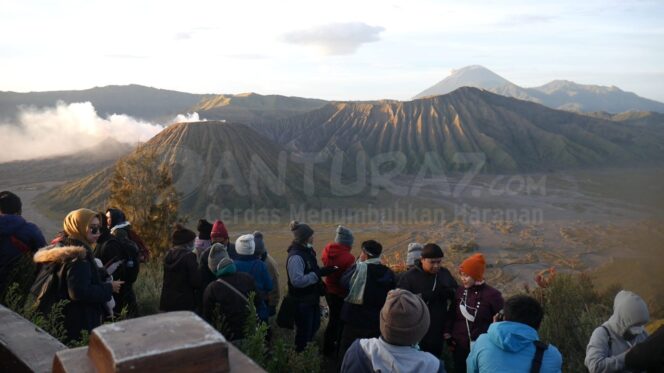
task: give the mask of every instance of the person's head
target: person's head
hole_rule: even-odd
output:
[[[70,237],[89,245],[95,244],[101,234],[101,224],[98,216],[96,212],[89,209],[82,208],[77,210],[71,211],[65,218],[63,222],[63,228],[65,233]]]
[[[484,257],[480,252],[471,256],[462,262],[459,268],[460,277],[464,287],[468,288],[484,280],[484,274],[486,265]]]
[[[264,242],[264,238],[262,232],[256,230],[253,234],[254,238],[254,242],[255,246],[254,255],[259,258],[263,259],[267,254],[267,249]]]
[[[235,243],[235,249],[238,255],[254,255],[255,249],[255,245],[254,238],[253,234],[245,234],[238,237]]]
[[[213,274],[218,277],[226,273],[231,270],[229,266],[234,266],[233,262],[228,255],[226,246],[220,243],[216,243],[211,246],[209,255],[208,260],[208,267]]]
[[[290,224],[290,228],[293,235],[293,241],[300,244],[309,246],[313,245],[314,237],[314,232],[312,228],[306,224],[293,220]]]
[[[229,242],[229,235],[227,230],[222,220],[216,220],[212,226],[211,230],[210,235],[212,242],[217,242],[222,243],[227,246]]]
[[[444,254],[441,248],[437,244],[429,243],[423,246],[421,253],[420,261],[422,266],[422,270],[430,274],[435,274],[439,271],[441,267]]]
[[[352,231],[349,229],[340,225],[336,228],[335,242],[350,247],[352,247],[354,242],[354,237]]]
[[[115,208],[108,208],[105,215],[106,219],[106,223],[109,229],[111,229],[117,225],[121,224],[127,221],[124,212],[119,209]]]
[[[423,246],[422,244],[415,242],[413,242],[408,244],[406,264],[409,267],[414,266],[416,261],[420,259],[421,257]]]
[[[380,243],[374,240],[370,240],[362,242],[361,246],[360,261],[364,261],[368,259],[378,258],[381,256],[383,247]]]
[[[174,247],[180,247],[192,250],[194,246],[194,242],[197,234],[178,223],[174,227],[171,238],[171,241]]]
[[[15,194],[9,191],[2,191],[0,194],[0,215],[21,215],[22,211],[22,203],[20,198]]]
[[[505,301],[503,310],[504,314],[503,318],[506,321],[518,322],[530,326],[536,330],[538,330],[540,326],[544,313],[542,307],[536,299],[526,295],[518,295],[511,297]]]
[[[623,290],[618,292],[614,300],[613,313],[608,322],[617,334],[622,335],[625,339],[630,340],[642,333],[645,325],[649,322],[649,313],[647,305],[643,299],[638,295],[630,291]]]
[[[213,225],[205,219],[199,219],[197,227],[198,234],[198,238],[202,240],[210,240],[211,238],[211,232]]]
[[[428,308],[422,298],[404,289],[397,289],[389,291],[385,303],[380,312],[380,330],[382,338],[389,344],[400,346],[411,346],[419,343],[429,329],[430,323],[430,316]]]

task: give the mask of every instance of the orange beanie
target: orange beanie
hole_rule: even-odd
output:
[[[482,281],[485,270],[486,265],[484,256],[480,253],[471,256],[462,262],[460,266],[460,270],[471,277],[477,281]]]

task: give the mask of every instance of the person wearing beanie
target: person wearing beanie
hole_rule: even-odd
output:
[[[413,242],[408,244],[406,261],[407,269],[411,268],[415,265],[416,261],[420,259],[422,254],[423,246],[421,243]]]
[[[201,299],[200,295],[201,283],[201,278],[196,257],[193,251],[196,234],[192,231],[176,223],[172,235],[172,242],[173,246],[167,253],[164,259],[164,269],[163,282],[159,309],[164,312],[189,310],[190,311],[195,311],[198,303],[197,299]]]
[[[269,294],[274,285],[268,271],[266,264],[254,255],[255,249],[254,234],[246,234],[239,237],[235,243],[235,248],[237,253],[237,257],[234,261],[238,272],[246,273],[252,277],[256,283],[257,292],[256,297],[260,300],[259,307],[257,307],[257,314],[262,321],[267,322],[269,315],[269,309],[267,305],[269,300]]]
[[[431,317],[431,321],[428,331],[421,341],[420,346],[423,351],[429,352],[436,356],[440,356],[443,348],[445,333],[449,339],[449,327],[454,317],[453,300],[458,284],[448,269],[442,265],[444,254],[439,245],[433,243],[429,243],[421,247],[420,253],[421,258],[405,273],[400,276],[397,287],[420,295],[426,303]]]
[[[478,373],[508,372],[523,373],[535,372],[548,373],[560,373],[562,369],[562,355],[555,346],[540,342],[538,332],[544,313],[542,307],[536,299],[526,295],[516,295],[505,301],[503,321],[495,322],[490,325],[488,332],[478,337],[467,359],[467,372]],[[535,361],[539,361],[539,370],[536,365]]]
[[[197,227],[198,235],[195,240],[194,245],[194,252],[198,259],[203,252],[210,247],[212,243],[211,240],[211,233],[213,225],[205,219],[199,219]]]
[[[270,292],[268,302],[269,316],[274,316],[276,313],[276,309],[281,299],[281,295],[279,285],[279,274],[277,262],[268,252],[264,242],[264,238],[262,232],[256,231],[252,234],[254,235],[255,248],[254,255],[266,264],[269,274],[273,284],[273,288]]]
[[[619,372],[628,371],[625,364],[627,354],[636,346],[646,340],[648,335],[644,327],[650,320],[649,311],[646,303],[640,296],[631,291],[621,290],[615,296],[612,316],[605,322],[593,331],[586,349],[586,354],[584,363],[590,373],[607,372]]]
[[[374,240],[363,241],[361,248],[361,253],[357,262],[344,273],[341,280],[341,285],[349,291],[344,301],[341,312],[341,318],[344,324],[339,346],[339,355],[342,359],[346,351],[356,339],[378,337],[380,333],[380,313],[389,291],[396,287],[396,276],[390,268],[381,263],[382,245]]]
[[[486,265],[485,258],[481,253],[477,253],[464,260],[459,267],[459,274],[463,286],[459,287],[455,294],[454,310],[455,314],[451,328],[451,338],[450,342],[454,347],[453,359],[454,357],[455,367],[462,367],[466,371],[466,361],[472,345],[481,334],[486,333],[495,317],[503,307],[504,302],[501,292],[485,283],[484,276]]]
[[[225,248],[228,253],[229,257],[233,260],[237,259],[237,255],[234,244],[230,242],[227,229],[222,220],[216,220],[212,225],[210,233],[211,246],[216,244],[220,244]],[[211,247],[208,247],[198,257],[198,267],[201,275],[202,289],[206,288],[208,284],[215,280],[216,276],[209,270],[208,263],[208,259]]]
[[[327,304],[329,308],[329,315],[328,324],[324,336],[323,351],[327,356],[336,357],[338,352],[339,343],[343,326],[343,322],[341,319],[341,309],[348,290],[343,287],[340,282],[342,274],[355,263],[355,258],[351,253],[352,246],[354,238],[351,230],[339,225],[336,229],[335,241],[327,244],[322,253],[322,261],[325,266],[338,266],[339,270],[324,278],[324,282],[326,286],[326,292],[325,296]]]
[[[247,300],[251,292],[256,292],[254,279],[248,273],[237,272],[235,264],[229,257],[225,247],[221,243],[217,243],[210,251],[208,264],[211,271],[218,278],[206,287],[203,297],[203,309],[202,314],[205,320],[214,325],[218,320],[223,320],[221,333],[230,341],[235,342],[244,338],[244,328],[249,312],[247,305]],[[259,297],[254,297],[254,305],[258,308],[260,301]]]
[[[295,332],[295,347],[297,352],[303,351],[308,343],[313,340],[320,325],[320,296],[324,295],[324,286],[321,279],[335,271],[335,267],[326,267],[320,268],[317,263],[316,254],[313,247],[314,237],[314,231],[307,225],[294,220],[290,224],[290,229],[293,235],[293,241],[289,247],[286,267],[288,278],[288,292],[283,302],[277,319],[279,320],[284,312],[284,303],[290,306],[285,312],[289,315],[285,319],[294,320]]]
[[[345,354],[341,366],[341,372],[345,373],[356,372],[364,372],[437,373],[445,373],[444,363],[430,353],[420,351],[417,345],[420,340],[427,332],[431,318],[425,302],[418,296],[406,290],[398,289],[389,292],[380,313],[380,338],[356,339]]]
[[[66,284],[65,299],[69,301],[63,310],[64,316],[64,325],[69,341],[80,340],[82,330],[90,331],[101,324],[105,309],[106,303],[112,299],[112,292],[118,292],[122,285],[122,281],[103,282],[98,268],[95,262],[92,248],[100,234],[100,220],[96,212],[88,209],[79,209],[69,213],[65,218],[63,224],[64,233],[57,243],[39,250],[33,258],[36,263],[42,267],[38,279],[56,272],[60,284]],[[47,314],[52,310],[43,308],[39,302],[36,306],[41,313]]]
[[[28,222],[21,216],[22,210],[22,202],[17,195],[9,191],[1,191],[0,196],[0,299],[5,293],[5,289],[12,283],[17,282],[23,293],[27,293],[34,280],[34,264],[31,258],[38,249],[46,246],[46,241],[41,231],[35,224]]]

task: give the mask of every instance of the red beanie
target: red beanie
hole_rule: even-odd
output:
[[[217,238],[228,239],[229,237],[228,232],[224,224],[221,220],[216,220],[213,225],[210,236],[213,239]]]
[[[484,274],[486,265],[484,256],[480,253],[471,256],[462,262],[459,268],[463,272],[471,277],[477,281],[482,281]]]

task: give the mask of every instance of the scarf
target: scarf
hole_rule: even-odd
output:
[[[362,305],[363,303],[363,297],[366,284],[367,276],[368,264],[380,264],[381,260],[380,257],[368,259],[362,262],[357,262],[355,271],[351,277],[349,294],[345,299],[346,302],[353,304]]]

